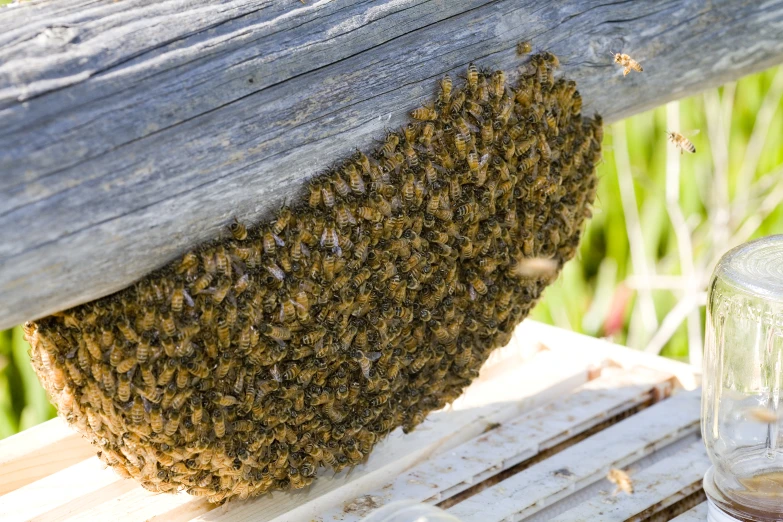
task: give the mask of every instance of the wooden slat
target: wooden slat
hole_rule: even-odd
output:
[[[611,467],[623,467],[688,434],[697,432],[699,428],[700,392],[696,391],[682,392],[598,433],[591,437],[452,507],[449,511],[464,522],[475,520],[487,521],[519,520],[562,498],[574,490],[602,479]]]
[[[63,520],[87,506],[91,505],[102,499],[110,499],[138,486],[134,482],[123,479],[96,457],[92,457],[71,467],[54,473],[42,479],[0,497],[0,521],[21,521],[34,520],[38,522],[46,521]]]
[[[214,505],[210,504],[204,499],[195,499],[186,493],[172,494],[155,494],[138,487],[132,487],[121,494],[107,498],[88,509],[82,510],[68,517],[68,521],[79,522],[109,521],[120,512],[123,520],[131,521],[140,520],[148,521],[154,517],[167,522],[175,522],[186,521],[215,509]]]
[[[612,490],[602,497],[593,499],[553,519],[552,522],[607,522],[620,520],[627,521],[643,520],[656,512],[677,502],[700,489],[703,477],[710,463],[703,442],[699,440],[683,451],[636,473],[630,473],[634,490],[631,495],[622,492],[614,495]]]
[[[493,378],[508,378],[517,385],[503,390],[487,387],[482,375],[465,393],[467,408],[435,412],[414,432],[404,437],[398,430],[377,447],[366,464],[332,478],[324,475],[309,490],[285,493],[279,492],[248,501],[235,501],[217,509],[200,499],[184,495],[155,495],[144,490],[130,480],[121,480],[119,489],[95,493],[94,480],[84,480],[85,467],[71,467],[52,477],[27,486],[24,496],[11,497],[4,509],[25,520],[40,516],[42,520],[60,520],[64,517],[88,520],[111,520],[116,513],[123,513],[123,520],[142,520],[153,517],[166,522],[195,519],[206,520],[246,520],[251,514],[255,522],[282,516],[282,520],[298,520],[296,513],[306,512],[308,517],[318,514],[322,503],[333,505],[367,488],[372,488],[432,455],[458,445],[481,433],[486,425],[493,422],[504,422],[559,395],[566,393],[588,380],[588,369],[595,357],[586,351],[582,356],[563,361],[553,351],[541,351],[530,356],[524,364],[493,369]],[[20,506],[14,501],[33,498],[26,493],[34,491],[44,496],[64,483],[74,485],[67,496],[52,496],[52,501],[46,503],[46,513],[29,504]],[[69,497],[83,500],[75,507],[69,502]],[[519,342],[509,348],[524,350]],[[0,496],[0,507],[4,498]]]
[[[581,352],[588,351],[596,357],[601,357],[609,360],[625,368],[630,368],[636,366],[643,366],[648,368],[670,373],[676,376],[681,386],[687,390],[693,390],[700,385],[701,368],[670,359],[632,349],[597,338],[581,334],[528,319],[517,327],[515,334],[523,338],[535,339],[544,346],[563,354],[563,358],[574,356]]]
[[[373,505],[379,506],[398,500],[411,500],[434,502],[450,497],[480,481],[539,453],[621,412],[626,411],[650,399],[657,387],[668,388],[671,375],[640,368],[632,372],[616,369],[606,369],[601,377],[587,383],[563,398],[514,419],[450,451],[429,459],[374,491],[367,491],[360,497],[324,512],[321,516],[322,521],[358,521],[367,513],[366,509],[345,509],[349,505],[362,506],[365,498],[374,498]]]
[[[195,245],[217,236],[234,216],[253,221],[301,191],[306,180],[358,147],[366,150],[386,127],[402,127],[409,111],[433,92],[438,76],[463,74],[468,62],[505,69],[512,79],[521,61],[514,48],[519,40],[531,39],[535,48],[558,53],[564,73],[577,81],[588,115],[596,111],[613,121],[781,62],[783,55],[779,26],[783,5],[780,1],[734,0],[646,2],[587,0],[341,0],[229,0],[218,2],[183,0],[147,1],[39,0],[0,10],[0,248],[0,329],[118,291]],[[624,77],[609,52],[628,52],[644,65],[644,72]]]
[[[703,502],[697,506],[677,517],[673,519],[669,522],[705,522],[707,515],[707,502]]]
[[[561,498],[550,503],[534,514],[524,518],[524,522],[550,522],[557,517],[595,498],[604,498],[606,493],[614,490],[614,486],[605,477],[590,484],[583,485]],[[695,432],[681,438],[662,448],[633,462],[630,466],[625,468],[633,475],[687,449],[692,445],[701,440],[699,432]],[[659,514],[653,520],[667,520]],[[682,510],[690,508],[699,502],[694,502]]]
[[[0,441],[0,495],[7,493],[95,455],[96,452],[92,445],[71,429],[59,417],[51,420]]]

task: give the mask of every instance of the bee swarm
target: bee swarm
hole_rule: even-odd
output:
[[[153,491],[184,491],[216,501],[309,485],[322,465],[336,471],[361,463],[380,439],[399,426],[409,432],[431,412],[453,401],[473,379],[493,348],[507,344],[514,328],[527,314],[553,276],[517,273],[515,267],[525,258],[552,258],[557,270],[576,253],[581,227],[594,200],[602,130],[600,117],[583,119],[575,82],[552,77],[558,61],[550,52],[532,56],[515,87],[507,85],[503,71],[485,72],[470,65],[464,87],[453,86],[450,77],[443,78],[436,103],[413,111],[414,120],[397,133],[389,132],[382,146],[368,157],[361,152],[311,182],[309,199],[279,212],[275,221],[249,229],[237,222],[231,226],[232,237],[201,246],[122,292],[25,325],[35,369],[64,418],[98,446],[100,459]]]

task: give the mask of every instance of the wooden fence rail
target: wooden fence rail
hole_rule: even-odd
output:
[[[521,63],[513,47],[523,38],[560,56],[564,73],[577,81],[588,113],[598,111],[610,122],[783,61],[783,1],[693,0],[603,2],[594,0],[235,0],[220,2],[184,0],[43,0],[0,10],[0,329],[103,296],[124,287],[194,245],[219,234],[233,217],[252,221],[300,191],[304,181],[355,147],[368,149],[385,128],[401,125],[410,109],[432,94],[436,79],[446,73],[459,74],[470,61],[512,71]],[[627,52],[644,64],[644,72],[623,78],[609,51]]]

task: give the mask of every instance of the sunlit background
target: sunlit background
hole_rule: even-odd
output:
[[[586,230],[579,257],[567,264],[562,275],[545,293],[532,315],[534,319],[594,336],[605,337],[624,345],[700,365],[706,285],[715,262],[728,249],[753,238],[783,232],[783,68],[778,67],[687,99],[636,116],[606,129],[604,161],[599,167],[600,189],[594,216]],[[0,333],[0,439],[46,420],[56,415],[30,365],[27,345],[19,327]],[[695,144],[698,153],[681,155],[667,140],[666,130],[679,130]]]

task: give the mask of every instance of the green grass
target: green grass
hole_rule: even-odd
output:
[[[783,174],[783,68],[774,68],[726,86],[633,117],[606,129],[604,161],[597,170],[601,180],[595,214],[587,226],[579,257],[567,265],[560,279],[546,291],[532,318],[595,336],[609,336],[615,341],[640,349],[661,347],[661,355],[698,363],[705,309],[697,303],[704,298],[704,285],[718,258],[731,247],[751,239],[783,232],[783,184],[772,182]],[[668,141],[665,132],[670,129],[685,132],[698,129],[700,133],[691,138],[698,153],[680,156]],[[678,304],[687,305],[689,296],[696,302],[682,315],[674,313],[662,331],[664,320]],[[668,191],[677,198],[667,207],[667,155],[673,155]],[[634,255],[629,238],[639,238]],[[654,282],[658,288],[644,289]]]
[[[633,117],[606,129],[604,162],[599,166],[600,187],[594,216],[587,227],[578,258],[570,262],[533,312],[532,318],[595,336],[609,336],[616,342],[640,349],[661,347],[661,355],[698,363],[702,339],[704,283],[716,260],[731,246],[761,236],[783,232],[783,183],[775,183],[783,174],[783,68],[774,68],[726,86]],[[0,333],[0,439],[55,415],[29,364],[28,348],[18,328]],[[681,157],[666,140],[666,129],[685,131],[698,128],[701,132],[692,139],[698,153]],[[667,207],[667,159],[675,160],[669,165],[670,188],[680,191]],[[680,316],[671,313],[691,301],[697,303]],[[637,239],[633,254],[629,238]],[[653,282],[660,288],[645,289]],[[700,279],[699,285],[687,284]]]
[[[49,402],[43,389],[39,383],[30,363],[29,345],[23,338],[22,327],[16,327],[12,329],[0,332],[0,438],[6,437],[47,420],[55,415],[55,409]]]

